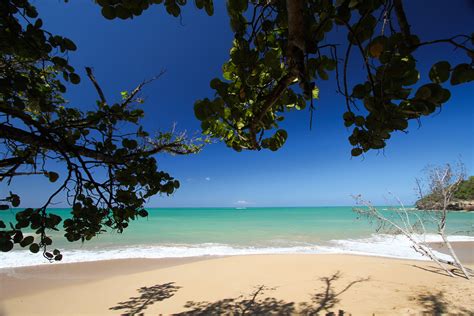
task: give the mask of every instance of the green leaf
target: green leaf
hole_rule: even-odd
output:
[[[375,58],[379,58],[382,53],[384,49],[384,45],[380,42],[374,42],[370,44],[369,48],[369,52],[371,56]]]
[[[317,72],[321,79],[326,80],[330,79],[329,78],[329,77],[325,70],[321,67],[320,66],[317,70]]]
[[[39,252],[40,247],[39,246],[37,243],[34,243],[30,245],[29,248],[30,252],[35,253]]]
[[[13,250],[13,242],[9,240],[6,240],[1,243],[0,244],[0,250],[3,252],[7,252],[11,250],[12,248]]]
[[[12,194],[10,198],[11,203],[13,207],[18,207],[20,204],[20,197],[18,195],[14,194]]]
[[[52,182],[56,182],[59,177],[58,173],[54,172],[48,172],[48,177],[51,183]]]
[[[52,58],[51,57],[51,61],[58,66],[63,67],[67,66],[67,60],[61,57],[56,56]]]
[[[46,245],[51,245],[52,243],[52,239],[48,237],[44,237],[42,240],[42,242]]]
[[[22,247],[25,247],[33,243],[34,241],[34,237],[32,236],[28,236],[24,238],[23,239],[20,243],[21,248]]]
[[[102,15],[107,19],[111,20],[116,18],[117,16],[113,7],[109,6],[104,6],[101,11]]]
[[[67,38],[65,38],[63,42],[66,49],[72,51],[78,50],[77,49],[77,47],[74,42]]]
[[[202,9],[204,6],[204,0],[195,0],[195,4],[198,9]]]
[[[364,98],[367,93],[364,85],[362,84],[357,84],[353,89],[352,96],[356,98],[360,99]]]
[[[214,11],[213,1],[211,0],[206,0],[205,6],[205,10],[208,15],[211,16],[213,15]]]
[[[25,11],[26,15],[30,18],[36,18],[38,16],[38,12],[37,12],[36,8],[30,5],[26,7]]]
[[[365,121],[364,117],[362,116],[358,116],[356,117],[355,117],[354,121],[356,125],[360,127],[364,125]]]
[[[353,122],[355,118],[355,116],[353,112],[348,112],[350,111],[343,113],[343,117],[344,121],[348,121]]]
[[[315,99],[319,99],[319,92],[320,92],[319,88],[315,86],[312,91],[312,98]]]
[[[432,94],[431,88],[427,85],[423,85],[425,86],[420,87],[417,91],[415,95],[416,98],[419,99],[426,100],[430,98]]]
[[[80,82],[80,76],[75,73],[70,73],[69,76],[70,82],[74,84],[79,84]]]
[[[451,65],[446,61],[442,61],[433,65],[429,73],[429,77],[432,82],[437,83],[442,83],[448,80],[449,78]]]
[[[116,16],[120,18],[121,19],[126,19],[131,17],[132,15],[132,13],[128,9],[121,5],[119,5],[115,7],[115,12]]]
[[[360,148],[353,148],[351,151],[351,155],[354,157],[360,156],[363,152],[364,151]]]
[[[168,13],[175,17],[177,17],[179,16],[181,11],[179,7],[176,3],[172,2],[166,6],[166,9]]]
[[[17,231],[14,236],[13,238],[13,242],[16,243],[20,243],[23,239],[23,235],[21,231]]]
[[[418,81],[420,77],[419,73],[416,69],[412,69],[406,73],[403,77],[402,85],[409,86],[414,84]]]
[[[210,87],[213,89],[217,90],[221,83],[221,81],[217,78],[213,78],[210,82]]]
[[[122,140],[122,145],[126,148],[131,149],[135,149],[138,145],[137,141],[132,139],[126,139],[126,138]]]
[[[474,69],[468,64],[459,64],[453,69],[451,77],[451,81],[450,81],[452,85],[456,85],[469,82],[474,80]]]
[[[233,13],[235,12],[238,13],[242,12],[246,10],[247,10],[248,2],[248,0],[229,0],[228,3],[229,10]]]
[[[210,103],[209,99],[205,99],[203,100],[197,101],[194,106],[194,111],[196,118],[197,118],[202,121],[208,119],[209,115],[209,111]]]

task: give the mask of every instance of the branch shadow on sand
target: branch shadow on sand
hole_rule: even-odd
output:
[[[318,315],[319,312],[325,311],[330,314],[330,309],[334,308],[340,301],[340,295],[346,292],[357,283],[366,282],[370,280],[369,278],[362,278],[352,281],[345,286],[342,290],[336,291],[333,283],[340,279],[342,274],[338,271],[329,277],[324,277],[319,280],[324,281],[324,290],[321,292],[316,292],[316,294],[312,295],[310,303],[301,303],[300,307],[302,314],[307,315]]]
[[[122,311],[122,315],[143,315],[143,311],[149,307],[157,302],[162,301],[166,299],[171,298],[180,287],[175,285],[173,281],[168,283],[160,284],[148,287],[142,287],[138,289],[139,296],[131,297],[126,301],[120,302],[115,306],[109,308],[109,310],[118,310]]]
[[[434,316],[443,315],[474,315],[474,312],[468,310],[463,307],[455,306],[447,301],[442,291],[436,293],[428,293],[417,296],[419,297],[414,297],[423,308],[422,313],[424,315],[436,315]]]
[[[336,291],[333,283],[342,277],[339,271],[329,277],[325,277],[320,279],[323,283],[323,290],[317,290],[315,294],[311,295],[311,302],[297,304],[294,302],[288,302],[271,297],[261,298],[264,293],[275,289],[263,285],[257,286],[253,292],[248,296],[243,295],[236,298],[228,298],[213,302],[200,302],[188,301],[184,307],[188,309],[188,311],[176,314],[180,316],[212,315],[266,315],[270,314],[285,315],[293,315],[297,314],[306,315],[317,315],[324,311],[326,316],[339,315],[348,315],[342,309],[335,312],[331,311],[340,301],[339,296],[347,291],[353,286],[358,283],[368,281],[368,279],[358,279],[347,284],[342,290]]]

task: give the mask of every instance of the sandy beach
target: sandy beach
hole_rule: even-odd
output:
[[[451,243],[459,259],[462,262],[466,264],[474,264],[474,242],[463,241],[465,242],[455,242]],[[434,242],[429,244],[432,249],[445,254],[449,254],[450,253],[444,243],[440,242]]]
[[[243,256],[166,259],[148,260],[144,259],[122,260],[55,265],[36,267],[4,269],[1,274],[1,294],[0,315],[96,315],[181,314],[185,315],[240,314],[310,314],[345,311],[346,315],[411,315],[445,313],[469,315],[474,311],[474,283],[463,279],[448,277],[431,262],[392,259],[376,257],[345,255],[247,255]]]

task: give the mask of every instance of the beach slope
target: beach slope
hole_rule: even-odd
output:
[[[353,315],[407,315],[447,313],[470,314],[474,309],[474,283],[463,279],[448,277],[431,262],[402,260],[374,257],[347,255],[248,255],[216,258],[149,260],[145,262],[140,259],[103,262],[66,264],[43,267],[4,270],[1,274],[0,315],[74,315],[165,314],[203,315],[228,313],[241,314],[325,314],[329,311],[343,310]]]

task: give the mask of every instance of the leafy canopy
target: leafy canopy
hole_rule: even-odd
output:
[[[0,149],[0,180],[9,183],[17,176],[43,175],[51,182],[58,183],[57,190],[42,202],[39,198],[38,206],[16,212],[16,223],[6,223],[0,220],[0,250],[6,252],[12,250],[14,246],[27,247],[34,253],[41,251],[46,258],[52,260],[61,260],[62,256],[58,248],[51,252],[47,249],[53,242],[50,235],[51,230],[59,231],[61,222],[68,241],[89,240],[109,228],[119,232],[123,231],[131,220],[148,215],[143,205],[148,198],[156,194],[172,194],[179,186],[179,182],[167,173],[159,170],[154,155],[158,153],[187,154],[198,152],[201,146],[186,138],[185,134],[177,134],[173,131],[151,135],[139,124],[145,112],[140,108],[144,100],[139,97],[141,89],[147,82],[143,82],[131,91],[123,91],[117,101],[109,102],[89,67],[85,69],[87,74],[99,97],[94,110],[84,112],[68,104],[63,96],[69,83],[77,84],[82,80],[68,61],[68,54],[77,49],[73,41],[46,31],[35,7],[25,0],[8,0],[0,2]],[[64,220],[48,208],[59,193],[65,194],[72,209],[70,217]],[[7,196],[0,197],[0,210],[7,210],[21,205],[21,197],[11,191]],[[66,170],[65,174],[59,174],[57,169]]]
[[[227,0],[227,9],[234,36],[229,59],[222,67],[222,78],[215,78],[209,84],[215,91],[215,97],[197,101],[195,105],[195,115],[202,123],[202,132],[221,139],[236,151],[268,148],[275,151],[282,146],[287,138],[287,131],[278,128],[287,111],[304,109],[309,104],[312,115],[314,99],[318,98],[319,92],[316,83],[321,80],[327,80],[332,72],[336,78],[336,89],[345,99],[347,111],[343,114],[344,126],[353,129],[349,141],[353,148],[350,154],[358,156],[371,149],[382,149],[393,132],[406,130],[409,121],[429,115],[449,100],[451,95],[448,87],[474,81],[474,35],[473,30],[459,30],[459,34],[449,38],[424,40],[412,31],[401,0]],[[102,14],[107,18],[133,18],[153,4],[163,4],[169,14],[178,17],[187,0],[143,0],[139,1],[119,0],[101,0],[97,3],[102,6]],[[455,64],[445,59],[433,64],[428,74],[421,74],[415,56],[419,50],[442,44],[451,46],[466,57],[465,63]],[[363,63],[366,81],[350,85],[348,66],[352,62]],[[344,43],[333,42],[332,36],[336,27],[346,31],[348,40]],[[194,0],[196,7],[205,10],[210,16],[213,12],[212,0]]]

